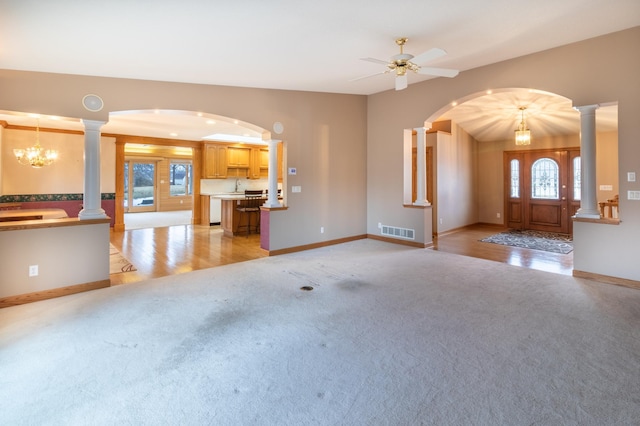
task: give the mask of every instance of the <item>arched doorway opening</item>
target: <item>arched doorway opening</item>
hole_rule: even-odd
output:
[[[270,133],[256,125],[231,118],[202,112],[175,110],[130,110],[110,113],[110,119],[103,129],[103,135],[113,135],[116,139],[116,209],[114,230],[119,231],[126,229],[125,214],[144,211],[159,212],[178,212],[190,210],[191,214],[188,220],[190,224],[208,224],[211,207],[202,205],[206,200],[201,199],[200,194],[227,193],[237,192],[239,188],[248,189],[266,187],[267,169],[264,165],[254,165],[253,153],[246,155],[247,161],[227,162],[225,157],[224,169],[211,174],[208,169],[207,148],[220,145],[231,153],[248,154],[250,149],[268,149],[266,141],[270,138]]]
[[[433,236],[443,235],[477,225],[507,227],[511,211],[507,199],[511,177],[509,168],[505,166],[505,152],[513,152],[517,154],[568,151],[580,148],[580,113],[574,110],[571,100],[555,94],[527,89],[504,89],[476,93],[448,104],[425,120],[425,128],[431,128],[433,133],[426,132],[426,148],[433,148],[433,168],[426,167],[426,179],[430,179],[434,189],[431,204]],[[597,176],[597,197],[599,202],[614,198],[618,191],[617,104],[601,104],[596,112]],[[526,122],[532,133],[532,143],[528,146],[515,146],[515,132],[520,121],[520,106],[526,102],[544,105],[533,109],[537,116],[527,115]],[[570,218],[579,204],[579,180],[567,182],[566,196],[576,197],[568,205]],[[528,179],[532,176],[531,169],[536,159],[520,167],[528,171]],[[576,155],[563,164],[576,170]],[[529,194],[533,188],[530,184],[524,191]],[[568,176],[574,177],[572,170]]]
[[[475,222],[505,225],[507,208],[506,190],[509,177],[504,166],[504,153],[511,151],[519,152],[565,148],[580,148],[580,115],[573,107],[571,100],[559,95],[538,90],[515,88],[505,88],[471,94],[444,106],[425,120],[425,127],[439,130],[443,137],[443,142],[438,143],[437,131],[427,135],[427,147],[432,146],[434,162],[431,172],[433,183],[433,224],[434,234],[465,226]],[[618,190],[617,125],[617,104],[601,105],[596,114],[598,153],[597,171],[598,181],[598,201],[604,201],[614,197]],[[514,135],[520,121],[520,106],[527,106],[526,125],[531,130],[532,142],[527,146],[515,146]]]

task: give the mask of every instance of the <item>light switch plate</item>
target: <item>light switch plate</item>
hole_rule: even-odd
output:
[[[636,180],[636,173],[634,172],[628,172],[627,174],[627,178],[628,182],[635,182]]]
[[[292,193],[300,193],[301,191],[301,186],[292,186]]]
[[[628,191],[628,195],[627,199],[630,200],[640,200],[640,191]]]
[[[288,168],[288,174],[291,175],[296,175],[297,173],[297,169],[295,167],[292,167]]]

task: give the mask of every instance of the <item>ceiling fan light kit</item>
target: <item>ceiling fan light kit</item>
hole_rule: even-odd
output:
[[[458,70],[430,67],[423,67],[420,65],[440,57],[447,54],[443,49],[433,48],[419,55],[415,56],[404,52],[404,47],[409,38],[400,38],[395,40],[400,49],[400,53],[391,57],[389,62],[373,58],[360,58],[366,61],[385,65],[388,69],[384,72],[357,78],[351,81],[363,79],[375,75],[395,72],[395,90],[404,90],[408,85],[407,71],[423,75],[439,76],[453,78],[458,74]]]

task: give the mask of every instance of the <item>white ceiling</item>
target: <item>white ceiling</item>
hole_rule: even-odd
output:
[[[439,1],[431,0],[328,0],[321,2],[301,2],[297,0],[240,0],[234,1],[170,0],[114,0],[106,3],[81,0],[0,0],[0,68],[23,70],[181,82],[368,95],[394,88],[393,75],[379,75],[356,81],[352,79],[381,71],[381,65],[359,60],[367,56],[384,60],[399,52],[394,40],[402,36],[410,38],[404,51],[416,55],[434,47],[444,48],[449,54],[426,65],[458,69],[462,71],[640,25],[640,0],[620,0],[606,2],[599,0],[494,0],[487,2],[472,0]],[[489,137],[488,128],[496,129],[495,119],[512,134],[518,121],[512,111],[514,97],[501,104],[503,93],[485,98],[482,106],[466,103],[448,114],[479,140]],[[113,117],[102,131],[109,132],[128,124],[129,133],[146,132],[151,136],[169,137],[168,133],[188,134],[179,121],[191,120],[189,116],[162,117],[163,126],[159,127],[157,114],[144,114],[139,116]],[[546,102],[545,114],[550,115],[553,101],[538,93],[536,102]],[[212,129],[202,129],[177,138],[190,139]],[[430,78],[413,74],[408,77],[410,84]],[[536,120],[532,103],[530,128]],[[517,102],[532,102],[521,95]],[[469,111],[477,112],[476,117],[467,116]]]

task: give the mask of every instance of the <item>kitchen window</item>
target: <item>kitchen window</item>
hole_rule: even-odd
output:
[[[190,162],[178,161],[173,161],[170,163],[169,172],[170,194],[172,196],[181,196],[192,195],[193,181],[193,174],[192,165]]]

